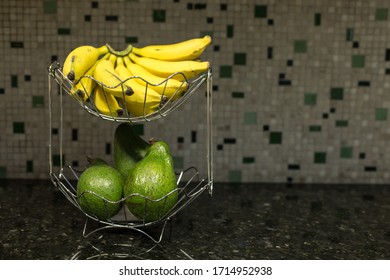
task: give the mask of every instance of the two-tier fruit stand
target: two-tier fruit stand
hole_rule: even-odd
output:
[[[157,243],[161,241],[167,224],[175,215],[206,191],[211,197],[213,192],[213,159],[212,126],[212,73],[211,68],[206,72],[188,81],[189,86],[186,92],[179,99],[165,99],[157,111],[146,115],[138,116],[132,116],[124,107],[124,113],[120,116],[105,115],[98,111],[92,100],[84,102],[74,97],[71,92],[73,84],[62,72],[62,67],[58,62],[54,62],[48,67],[49,125],[49,160],[50,178],[56,188],[61,191],[68,200],[86,216],[83,232],[83,236],[87,237],[96,232],[107,229],[117,228],[134,230],[144,234]],[[121,203],[123,206],[121,212],[108,220],[101,220],[84,212],[80,206],[76,188],[78,179],[83,170],[75,168],[64,162],[64,135],[63,131],[64,117],[64,102],[74,99],[70,102],[78,102],[81,108],[93,116],[99,118],[103,121],[110,121],[116,124],[121,122],[140,123],[145,123],[162,118],[173,112],[180,106],[188,102],[193,95],[204,86],[206,87],[206,147],[206,154],[205,163],[207,167],[207,178],[201,178],[196,167],[191,166],[177,174],[177,189],[179,197],[178,201],[168,213],[157,220],[152,222],[147,222],[136,218],[130,214],[124,205],[124,199],[115,203]],[[53,120],[56,116],[59,126],[59,141],[54,141],[52,136]],[[89,231],[88,223],[95,220],[100,226]],[[152,236],[148,231],[153,228],[158,228],[158,234]],[[53,154],[59,155],[59,163],[53,164]],[[182,73],[175,73],[166,79],[174,78]],[[145,95],[147,95],[148,86],[145,87]],[[54,106],[54,102],[59,102],[58,106]],[[95,79],[89,76],[83,78]],[[55,108],[60,111],[54,112]]]

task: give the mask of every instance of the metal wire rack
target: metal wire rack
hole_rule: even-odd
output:
[[[206,190],[211,198],[213,191],[213,171],[212,130],[212,74],[211,69],[205,73],[188,81],[182,73],[174,73],[164,81],[165,83],[176,76],[183,76],[184,80],[188,83],[188,87],[184,94],[178,98],[166,98],[162,95],[162,101],[157,111],[139,116],[132,116],[125,107],[123,116],[106,115],[98,111],[93,101],[89,99],[86,103],[75,97],[71,90],[74,85],[62,72],[61,66],[58,62],[54,62],[48,67],[49,121],[49,169],[51,181],[75,207],[79,209],[86,217],[82,235],[87,238],[93,234],[103,230],[116,228],[133,230],[144,234],[156,243],[161,242],[167,224],[176,214],[187,206]],[[63,144],[64,101],[63,97],[64,93],[76,100],[85,111],[104,120],[115,122],[129,122],[133,123],[148,122],[165,117],[187,101],[205,82],[206,84],[206,97],[207,133],[206,150],[207,178],[200,178],[199,173],[196,167],[190,167],[176,174],[177,178],[177,188],[158,200],[152,200],[139,194],[132,194],[142,197],[146,203],[162,203],[162,210],[170,195],[178,195],[178,202],[166,213],[161,214],[157,220],[152,221],[136,218],[126,207],[125,200],[129,197],[125,197],[117,201],[110,201],[92,192],[87,192],[77,196],[77,183],[82,171],[64,163]],[[106,205],[119,203],[121,209],[115,216],[103,220],[83,210],[79,202],[82,195],[96,195]],[[54,113],[53,108],[53,80],[58,84],[59,88],[58,100],[59,104],[59,142],[54,145],[52,135]],[[55,145],[59,151],[59,167],[54,169],[53,158],[53,151]],[[141,79],[146,83],[145,92],[145,100],[148,93],[148,87],[154,85],[140,77],[134,76],[133,79]],[[96,221],[100,225],[96,228],[89,229],[90,221]],[[157,236],[149,233],[149,228],[154,230],[158,228]],[[109,88],[96,80],[94,81],[104,88]],[[92,77],[86,76],[82,78],[95,79]]]

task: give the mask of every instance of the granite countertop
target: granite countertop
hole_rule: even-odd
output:
[[[390,187],[374,185],[359,186],[337,185],[220,184],[215,184],[212,198],[204,193],[179,213],[166,226],[162,242],[157,245],[144,235],[131,230],[107,230],[92,234],[89,238],[84,238],[82,234],[86,219],[84,215],[67,200],[54,186],[50,181],[0,180],[0,230],[1,236],[0,259],[7,259],[164,259],[390,259]]]

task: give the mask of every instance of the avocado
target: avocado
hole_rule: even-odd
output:
[[[104,160],[98,158],[92,160],[91,164],[82,172],[77,183],[77,200],[82,210],[88,214],[100,220],[106,220],[118,213],[122,205],[121,201],[124,181],[123,176],[114,168],[106,163]]]
[[[131,169],[134,167],[137,162],[141,160],[145,156],[150,144],[140,137],[136,131],[131,123],[122,123],[117,126],[114,135],[114,140],[113,144],[114,148],[114,165],[117,170],[126,178]]]
[[[152,143],[144,158],[135,164],[134,168],[130,170],[129,174],[125,181],[124,186],[123,193],[127,207],[136,217],[146,222],[154,221],[163,218],[178,201],[178,194],[172,156],[171,156],[168,145],[162,141],[157,141]]]

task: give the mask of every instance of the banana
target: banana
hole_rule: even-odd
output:
[[[116,55],[111,54],[108,60],[102,60],[98,62],[94,71],[93,76],[97,81],[101,83],[105,91],[109,92],[116,97],[121,98],[127,95],[133,94],[133,90],[126,85],[122,83],[121,79],[115,71],[115,63],[117,59]]]
[[[115,70],[120,79],[124,82],[124,86],[125,85],[132,89],[133,93],[132,95],[125,96],[124,102],[125,102],[129,113],[134,116],[140,116],[147,115],[153,112],[157,111],[164,98],[154,90],[152,88],[146,87],[135,81],[133,76],[129,69],[125,66],[124,61],[122,57],[118,57],[117,64]]]
[[[96,85],[96,81],[91,78],[92,77],[97,64],[97,62],[79,79],[79,81],[71,87],[71,95],[75,96],[79,99],[84,102],[91,96],[94,89]],[[108,59],[110,55],[111,54],[107,53],[100,59],[98,61]]]
[[[179,81],[175,79],[168,79],[157,76],[153,74],[141,66],[132,62],[128,56],[123,57],[125,65],[127,68],[135,78],[133,78],[145,88],[148,82],[148,87],[154,90],[161,95],[173,100],[177,99],[182,94],[187,90],[189,85],[186,81]]]
[[[174,74],[176,79],[180,80],[191,79],[205,72],[207,72],[210,66],[209,62],[205,61],[194,61],[190,60],[180,61],[165,61],[149,58],[144,57],[140,57],[134,54],[135,53],[130,53],[129,56],[132,61],[137,64],[143,67],[152,73],[159,76],[166,78]],[[184,78],[181,74],[185,75],[185,79]]]
[[[63,73],[70,81],[74,82],[78,82],[81,77],[86,73],[88,69],[94,65],[100,56],[106,54],[108,50],[107,46],[104,46],[97,48],[87,45],[83,45],[85,46],[80,46],[71,51],[66,58],[63,65],[63,70],[62,68]]]
[[[93,97],[93,101],[95,105],[95,106],[99,112],[105,115],[115,117],[122,116],[123,114],[123,110],[116,99],[112,94],[108,92],[104,92],[103,88],[99,85],[100,86],[96,86],[94,92]]]
[[[162,45],[151,45],[140,48],[133,47],[132,52],[137,55],[142,57],[146,57],[156,59],[167,61],[175,61],[192,60],[196,59],[203,53],[206,48],[212,41],[211,37],[207,35],[202,38],[196,38],[172,44]]]

